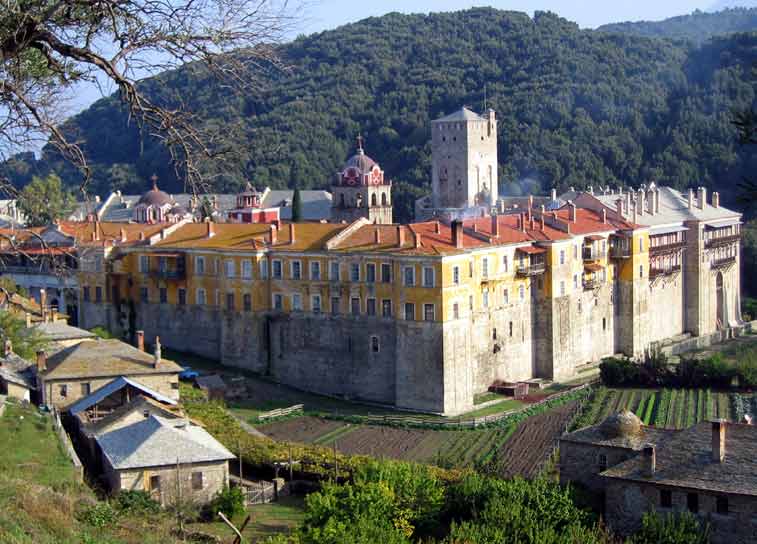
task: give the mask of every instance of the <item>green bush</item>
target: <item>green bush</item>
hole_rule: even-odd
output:
[[[110,503],[106,501],[98,502],[79,512],[77,516],[79,520],[95,528],[103,528],[115,522],[118,516],[118,513]]]
[[[128,490],[119,492],[113,500],[114,506],[117,510],[123,513],[134,514],[155,514],[160,512],[161,508],[160,504],[150,497],[149,493],[145,491],[131,491]]]
[[[112,333],[103,327],[95,327],[89,330],[101,339],[111,339],[115,338]]]
[[[232,517],[237,516],[245,512],[245,500],[243,491],[238,487],[226,487],[219,492],[210,503],[210,509],[214,518],[219,511],[224,513],[228,517]]]
[[[640,373],[640,366],[629,359],[609,358],[605,358],[600,365],[600,376],[604,385],[615,387],[639,384],[641,378]]]
[[[669,514],[663,517],[659,516],[656,512],[645,513],[642,520],[642,528],[631,539],[631,544],[705,544],[709,542],[709,526],[701,526],[698,520],[688,512],[683,512],[679,514]]]

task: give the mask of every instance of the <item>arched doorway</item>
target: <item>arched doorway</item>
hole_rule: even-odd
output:
[[[724,292],[724,281],[722,272],[718,272],[716,278],[716,306],[717,310],[716,317],[716,325],[718,330],[725,328],[727,325],[727,321],[725,313]]]

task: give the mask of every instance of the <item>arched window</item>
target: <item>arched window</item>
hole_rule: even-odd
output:
[[[382,206],[386,206],[387,204],[387,197],[386,193],[382,193],[381,198],[381,202]]]
[[[377,197],[375,193],[373,193],[371,197],[371,205],[373,206],[377,206]]]
[[[345,207],[345,196],[344,194],[340,194],[340,205],[341,207]]]
[[[358,194],[356,198],[356,207],[360,208],[363,204],[363,199],[362,194]]]

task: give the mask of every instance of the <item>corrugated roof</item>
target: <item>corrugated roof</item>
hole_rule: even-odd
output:
[[[71,405],[68,410],[74,415],[93,406],[112,394],[128,386],[133,387],[154,398],[164,403],[172,405],[177,405],[176,401],[134,380],[122,376],[112,381]]]
[[[106,339],[106,340],[88,341],[63,349],[47,358],[47,370],[43,374],[44,379],[133,376],[151,374],[180,373],[181,367],[172,361],[163,358],[157,368],[153,367],[154,356],[116,339]]]
[[[143,421],[98,435],[96,439],[104,455],[115,470],[135,469],[146,467],[170,466],[230,460],[236,457],[202,428],[191,424],[185,420],[174,420],[152,415]]]

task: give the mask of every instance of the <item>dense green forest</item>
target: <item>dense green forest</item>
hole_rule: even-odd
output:
[[[596,30],[607,32],[628,34],[638,36],[689,40],[697,43],[701,43],[713,37],[734,33],[751,31],[757,28],[757,8],[749,8],[737,7],[713,13],[697,10],[691,14],[674,17],[661,21],[648,21],[613,23],[601,26]]]
[[[259,186],[324,187],[352,149],[357,132],[365,134],[367,150],[395,182],[395,218],[409,220],[414,197],[428,190],[430,178],[429,121],[464,105],[481,110],[485,97],[498,114],[501,191],[513,194],[531,190],[619,184],[635,185],[653,180],[681,188],[700,185],[721,189],[727,204],[741,178],[757,167],[752,150],[738,144],[731,111],[754,107],[756,83],[750,71],[757,58],[757,34],[738,34],[715,38],[702,44],[580,29],[577,25],[550,13],[537,12],[533,18],[521,13],[479,8],[459,12],[425,15],[389,14],[298,39],[280,48],[287,69],[262,73],[247,96],[233,95],[195,66],[188,66],[142,83],[161,103],[182,104],[196,112],[205,127],[223,127],[234,160],[206,165],[207,171],[218,175],[216,190],[236,190],[248,180]],[[93,191],[102,195],[113,189],[141,193],[149,176],[156,171],[164,188],[176,192],[183,189],[158,143],[139,132],[113,96],[99,101],[64,124],[65,131],[81,141],[94,168]],[[27,154],[5,163],[4,169],[19,186],[53,168],[72,187],[80,177],[46,149],[40,161]],[[713,17],[713,29],[720,17],[754,17],[749,10],[732,10]]]

